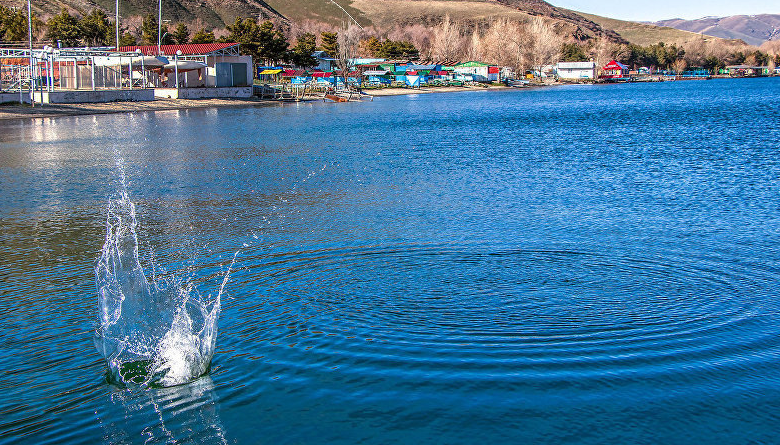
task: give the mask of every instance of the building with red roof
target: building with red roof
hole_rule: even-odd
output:
[[[628,78],[629,72],[628,67],[621,63],[615,60],[612,60],[602,68],[602,74],[599,78],[605,79],[609,79],[614,80]]]
[[[251,95],[251,89],[253,82],[253,65],[251,56],[240,54],[240,43],[205,43],[199,44],[127,46],[120,47],[120,51],[141,54],[148,56],[161,56],[167,58],[170,63],[160,76],[157,97],[185,97],[196,93],[193,88],[249,88],[248,92],[242,92],[241,96]],[[182,87],[192,91],[179,92]],[[209,91],[209,97],[217,91]]]

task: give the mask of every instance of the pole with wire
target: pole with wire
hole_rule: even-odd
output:
[[[355,18],[350,15],[345,9],[334,0],[330,0],[330,1],[342,10],[361,30],[365,30],[364,29]]]

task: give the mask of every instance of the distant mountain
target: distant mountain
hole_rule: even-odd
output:
[[[651,23],[657,26],[665,26],[681,30],[689,31],[727,39],[740,39],[749,44],[758,46],[769,40],[780,40],[780,14],[764,14],[760,15],[742,15],[726,17],[707,17],[695,20],[673,19]]]

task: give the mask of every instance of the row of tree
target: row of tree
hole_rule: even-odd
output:
[[[605,38],[593,38],[583,42],[564,36],[554,23],[537,16],[525,22],[502,18],[478,25],[458,22],[446,17],[436,26],[414,25],[383,30],[373,28],[340,30],[318,23],[306,23],[282,29],[270,21],[260,22],[252,18],[239,18],[222,30],[201,29],[192,36],[187,24],[179,23],[170,31],[167,24],[161,27],[162,44],[209,43],[217,41],[242,43],[242,52],[252,54],[258,63],[273,64],[285,62],[304,67],[315,65],[312,52],[319,49],[338,59],[357,57],[373,57],[391,59],[427,60],[448,63],[469,60],[479,60],[503,66],[509,66],[520,72],[561,61],[594,61],[601,67],[613,58],[633,67],[645,66],[663,69],[682,69],[695,66],[714,71],[725,65],[742,63],[756,65],[780,64],[780,52],[769,49],[765,52],[739,44],[700,40],[683,46],[660,43],[648,46],[614,44]],[[115,24],[101,9],[95,9],[84,16],[75,16],[64,10],[44,22],[33,17],[34,33],[53,45],[74,46],[113,46],[115,42]],[[158,23],[155,14],[148,14],[134,27],[121,28],[120,47],[138,44],[156,45],[158,40]],[[0,41],[23,41],[27,39],[27,18],[25,12],[0,5]]]

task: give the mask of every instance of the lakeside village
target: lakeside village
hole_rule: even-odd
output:
[[[186,26],[181,25],[176,30],[178,44],[164,40],[168,33],[152,15],[145,19],[143,39],[147,45],[137,45],[133,36],[116,32],[115,45],[109,46],[112,39],[110,23],[101,12],[102,31],[87,39],[87,27],[64,12],[49,20],[46,40],[54,44],[35,47],[31,38],[23,45],[19,43],[8,47],[0,47],[0,103],[47,104],[99,103],[123,101],[153,101],[157,99],[258,98],[277,100],[328,100],[339,102],[414,91],[470,88],[547,86],[565,83],[605,83],[665,81],[721,77],[755,77],[780,75],[775,59],[760,54],[731,59],[747,63],[727,66],[720,61],[709,69],[687,69],[687,63],[678,66],[683,50],[659,43],[656,48],[634,48],[637,54],[648,53],[635,59],[631,69],[615,59],[601,65],[588,58],[575,43],[564,43],[541,18],[535,21],[537,33],[527,34],[529,42],[518,40],[515,50],[528,45],[531,53],[515,52],[515,66],[527,66],[518,72],[511,67],[477,59],[452,62],[448,44],[441,48],[439,58],[451,62],[438,64],[432,53],[421,63],[419,52],[411,42],[371,39],[362,41],[348,29],[341,34],[322,32],[323,44],[318,48],[315,34],[304,34],[293,49],[272,23],[239,18],[228,28],[230,34],[219,39],[199,32],[191,44]],[[568,45],[577,50],[573,61],[563,55]],[[659,70],[639,65],[643,60],[667,67]],[[550,44],[541,49],[530,44],[542,42],[542,35],[547,35]],[[68,23],[76,32],[67,34],[60,22]],[[508,51],[506,44],[498,42],[491,47]],[[361,52],[373,53],[374,58],[356,57]],[[286,64],[268,64],[269,60],[286,60]],[[359,45],[367,42],[369,50],[358,50]],[[96,46],[75,46],[90,41]],[[768,61],[765,66],[755,64],[760,60]],[[449,20],[440,26],[447,28]],[[673,64],[678,70],[668,70]]]
[[[554,65],[546,65],[519,75],[510,68],[477,61],[470,61],[448,65],[432,63],[420,64],[413,61],[357,58],[348,60],[349,72],[338,69],[339,61],[322,50],[311,54],[317,65],[304,69],[294,65],[254,66],[252,56],[242,54],[239,43],[206,43],[202,44],[130,46],[115,48],[55,48],[48,46],[38,49],[0,48],[0,103],[85,103],[127,101],[150,101],[156,99],[248,98],[257,96],[268,99],[287,100],[327,99],[338,102],[369,97],[385,89],[434,89],[438,87],[484,88],[493,85],[520,87],[576,82],[637,82],[711,78],[710,72],[696,69],[679,73],[641,68],[634,71],[614,59],[601,68],[593,62],[559,62]],[[735,65],[720,69],[720,76],[745,77],[780,75],[780,69],[759,66]]]

